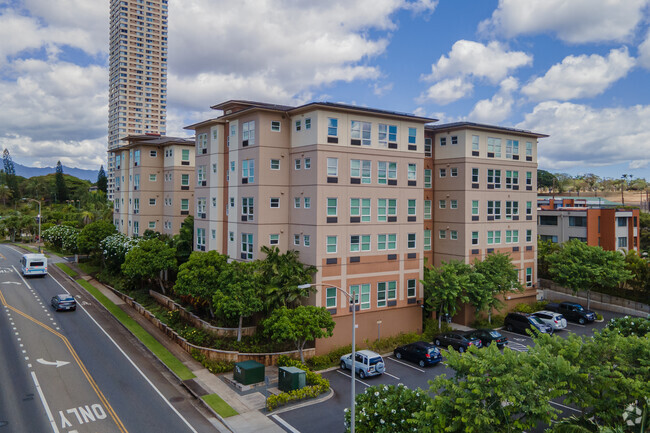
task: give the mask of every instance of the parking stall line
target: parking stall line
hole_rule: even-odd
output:
[[[588,327],[586,325],[582,325],[577,323],[569,323],[568,322],[567,327],[570,326],[576,326],[584,328]]]
[[[403,365],[410,368],[414,369],[423,373],[426,371],[414,366],[408,364],[402,361],[389,357],[385,358],[388,359],[392,361]]]
[[[336,370],[338,373],[343,375],[348,378],[352,377],[350,375],[340,370]],[[366,386],[367,387],[369,387],[372,386],[364,382],[357,378],[355,378],[356,381]]]
[[[301,433],[296,429],[277,415],[272,415],[273,420],[274,419],[284,427],[292,433]]]
[[[383,374],[387,375],[396,379],[396,380],[400,380],[400,378],[389,373],[385,372]]]

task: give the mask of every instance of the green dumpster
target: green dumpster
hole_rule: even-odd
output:
[[[263,364],[253,360],[240,362],[235,364],[234,374],[233,376],[234,380],[244,385],[248,385],[264,381],[265,373],[265,368]]]
[[[287,392],[305,387],[306,383],[306,375],[305,371],[296,367],[279,367],[278,378],[278,387],[280,391]]]

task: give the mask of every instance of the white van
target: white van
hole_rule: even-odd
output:
[[[36,276],[34,275],[45,276],[47,273],[47,258],[42,254],[24,254],[21,259],[21,269],[23,276]]]

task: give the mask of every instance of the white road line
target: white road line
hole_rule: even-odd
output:
[[[388,359],[392,361],[403,365],[408,367],[419,371],[424,373],[426,371],[408,364],[402,361],[392,358],[393,357],[389,357],[385,359]]]
[[[300,433],[299,430],[296,429],[288,423],[282,419],[277,415],[272,415],[273,418],[284,427],[288,430],[293,433]]]
[[[567,409],[580,413],[582,412],[579,410],[565,405],[551,401],[548,402],[551,404],[556,405],[561,407]]]
[[[82,305],[78,305],[88,316],[106,336],[132,365],[136,370],[170,408],[186,425],[193,433],[198,433],[192,426],[156,387],[150,380],[113,339],[103,328],[90,314]],[[68,290],[55,278],[48,274],[67,294],[70,294]]]
[[[585,328],[586,326],[587,325],[583,325],[576,323],[568,323],[567,326],[568,324],[567,328],[570,324],[572,326],[576,326]]]
[[[31,374],[36,387],[38,393],[47,415],[54,433],[59,433],[56,423],[54,419],[50,410],[49,406],[46,401],[43,393],[38,381],[34,372],[32,370]]]
[[[385,372],[383,373],[394,378],[398,380],[400,380],[400,378],[395,376],[389,373]]]
[[[359,382],[367,387],[368,387],[372,386],[364,382],[357,378],[354,379],[358,382]],[[335,370],[339,373],[349,378],[351,377],[350,375],[340,370]]]

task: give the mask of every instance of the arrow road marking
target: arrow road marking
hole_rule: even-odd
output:
[[[57,367],[57,368],[65,365],[69,364],[69,362],[63,361],[58,361],[58,360],[53,362],[44,360],[45,359],[40,358],[36,360],[38,361],[37,362],[44,365],[53,365]]]

